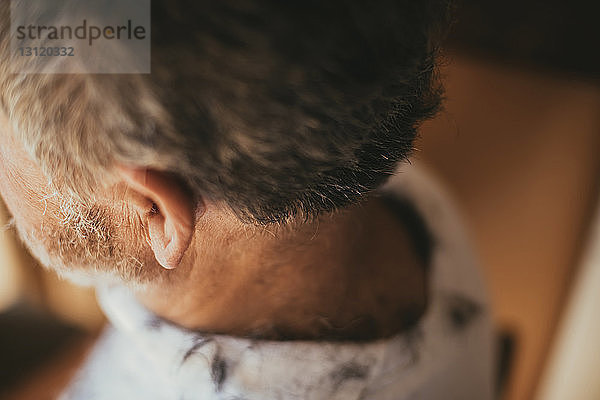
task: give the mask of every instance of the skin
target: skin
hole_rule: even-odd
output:
[[[47,232],[65,232],[61,208],[62,193],[50,188],[39,166],[14,136],[6,116],[0,113],[0,192],[24,241],[45,265],[68,276],[72,272],[87,273],[92,282],[113,274],[132,286],[142,303],[161,317],[188,328],[217,333],[275,339],[369,340],[393,335],[409,327],[407,316],[421,316],[426,306],[426,277],[405,228],[398,223],[377,197],[371,197],[361,204],[323,217],[312,223],[294,223],[287,227],[255,227],[242,224],[221,204],[193,197],[179,180],[168,174],[133,166],[115,165],[114,170],[120,178],[112,187],[98,189],[96,205],[106,217],[102,223],[119,229],[106,229],[102,237],[111,236],[111,253],[104,269],[93,266],[103,262],[103,256],[85,249],[89,241],[66,240],[68,246],[53,250],[55,237]],[[102,277],[91,274],[94,269],[105,271]],[[120,265],[121,272],[112,271],[113,265]]]

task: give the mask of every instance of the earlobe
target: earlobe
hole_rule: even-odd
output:
[[[194,197],[186,186],[181,181],[171,174],[144,168],[132,168],[118,165],[117,171],[130,188],[135,191],[137,195],[131,197],[137,199],[138,207],[143,210],[147,241],[153,252],[158,263],[166,269],[172,269],[178,266],[191,242],[194,230],[195,210],[195,204]]]
[[[169,223],[161,213],[149,214],[147,224],[149,243],[155,255],[156,259],[160,265],[167,269],[173,269],[179,264],[185,251],[189,245],[187,237],[192,238],[187,229],[182,230],[175,227],[169,227]]]

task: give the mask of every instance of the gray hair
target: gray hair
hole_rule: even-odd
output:
[[[401,1],[383,0],[367,4],[357,1],[245,1],[194,2],[153,0],[151,75],[47,74],[12,74],[7,61],[9,12],[7,2],[0,3],[0,102],[16,133],[52,183],[77,199],[92,199],[96,187],[115,183],[114,164],[121,163],[171,172],[182,178],[195,193],[211,201],[224,201],[242,220],[257,223],[282,222],[299,215],[312,217],[359,201],[364,195],[380,186],[410,152],[419,124],[439,110],[442,91],[435,74],[436,43],[432,36],[447,17],[447,0]]]

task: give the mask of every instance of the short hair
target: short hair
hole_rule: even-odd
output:
[[[52,183],[83,199],[97,186],[112,182],[111,167],[116,161],[176,173],[199,196],[228,205],[243,221],[266,224],[303,216],[309,218],[353,204],[381,185],[410,154],[419,124],[434,115],[440,107],[442,91],[435,69],[438,39],[448,16],[448,0],[380,0],[376,1],[332,0],[241,1],[231,0],[208,1],[152,0],[151,75],[74,75],[10,75],[8,61],[8,8],[5,1],[0,7],[0,105],[7,112],[18,136],[37,160]]]

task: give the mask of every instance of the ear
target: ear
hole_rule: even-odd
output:
[[[167,269],[172,269],[179,265],[184,254],[191,242],[194,228],[194,218],[195,204],[194,197],[186,186],[178,179],[174,175],[146,168],[133,168],[119,165],[117,170],[124,181],[135,193],[130,197],[140,211],[143,218],[147,219],[145,226],[146,239],[160,265]]]

